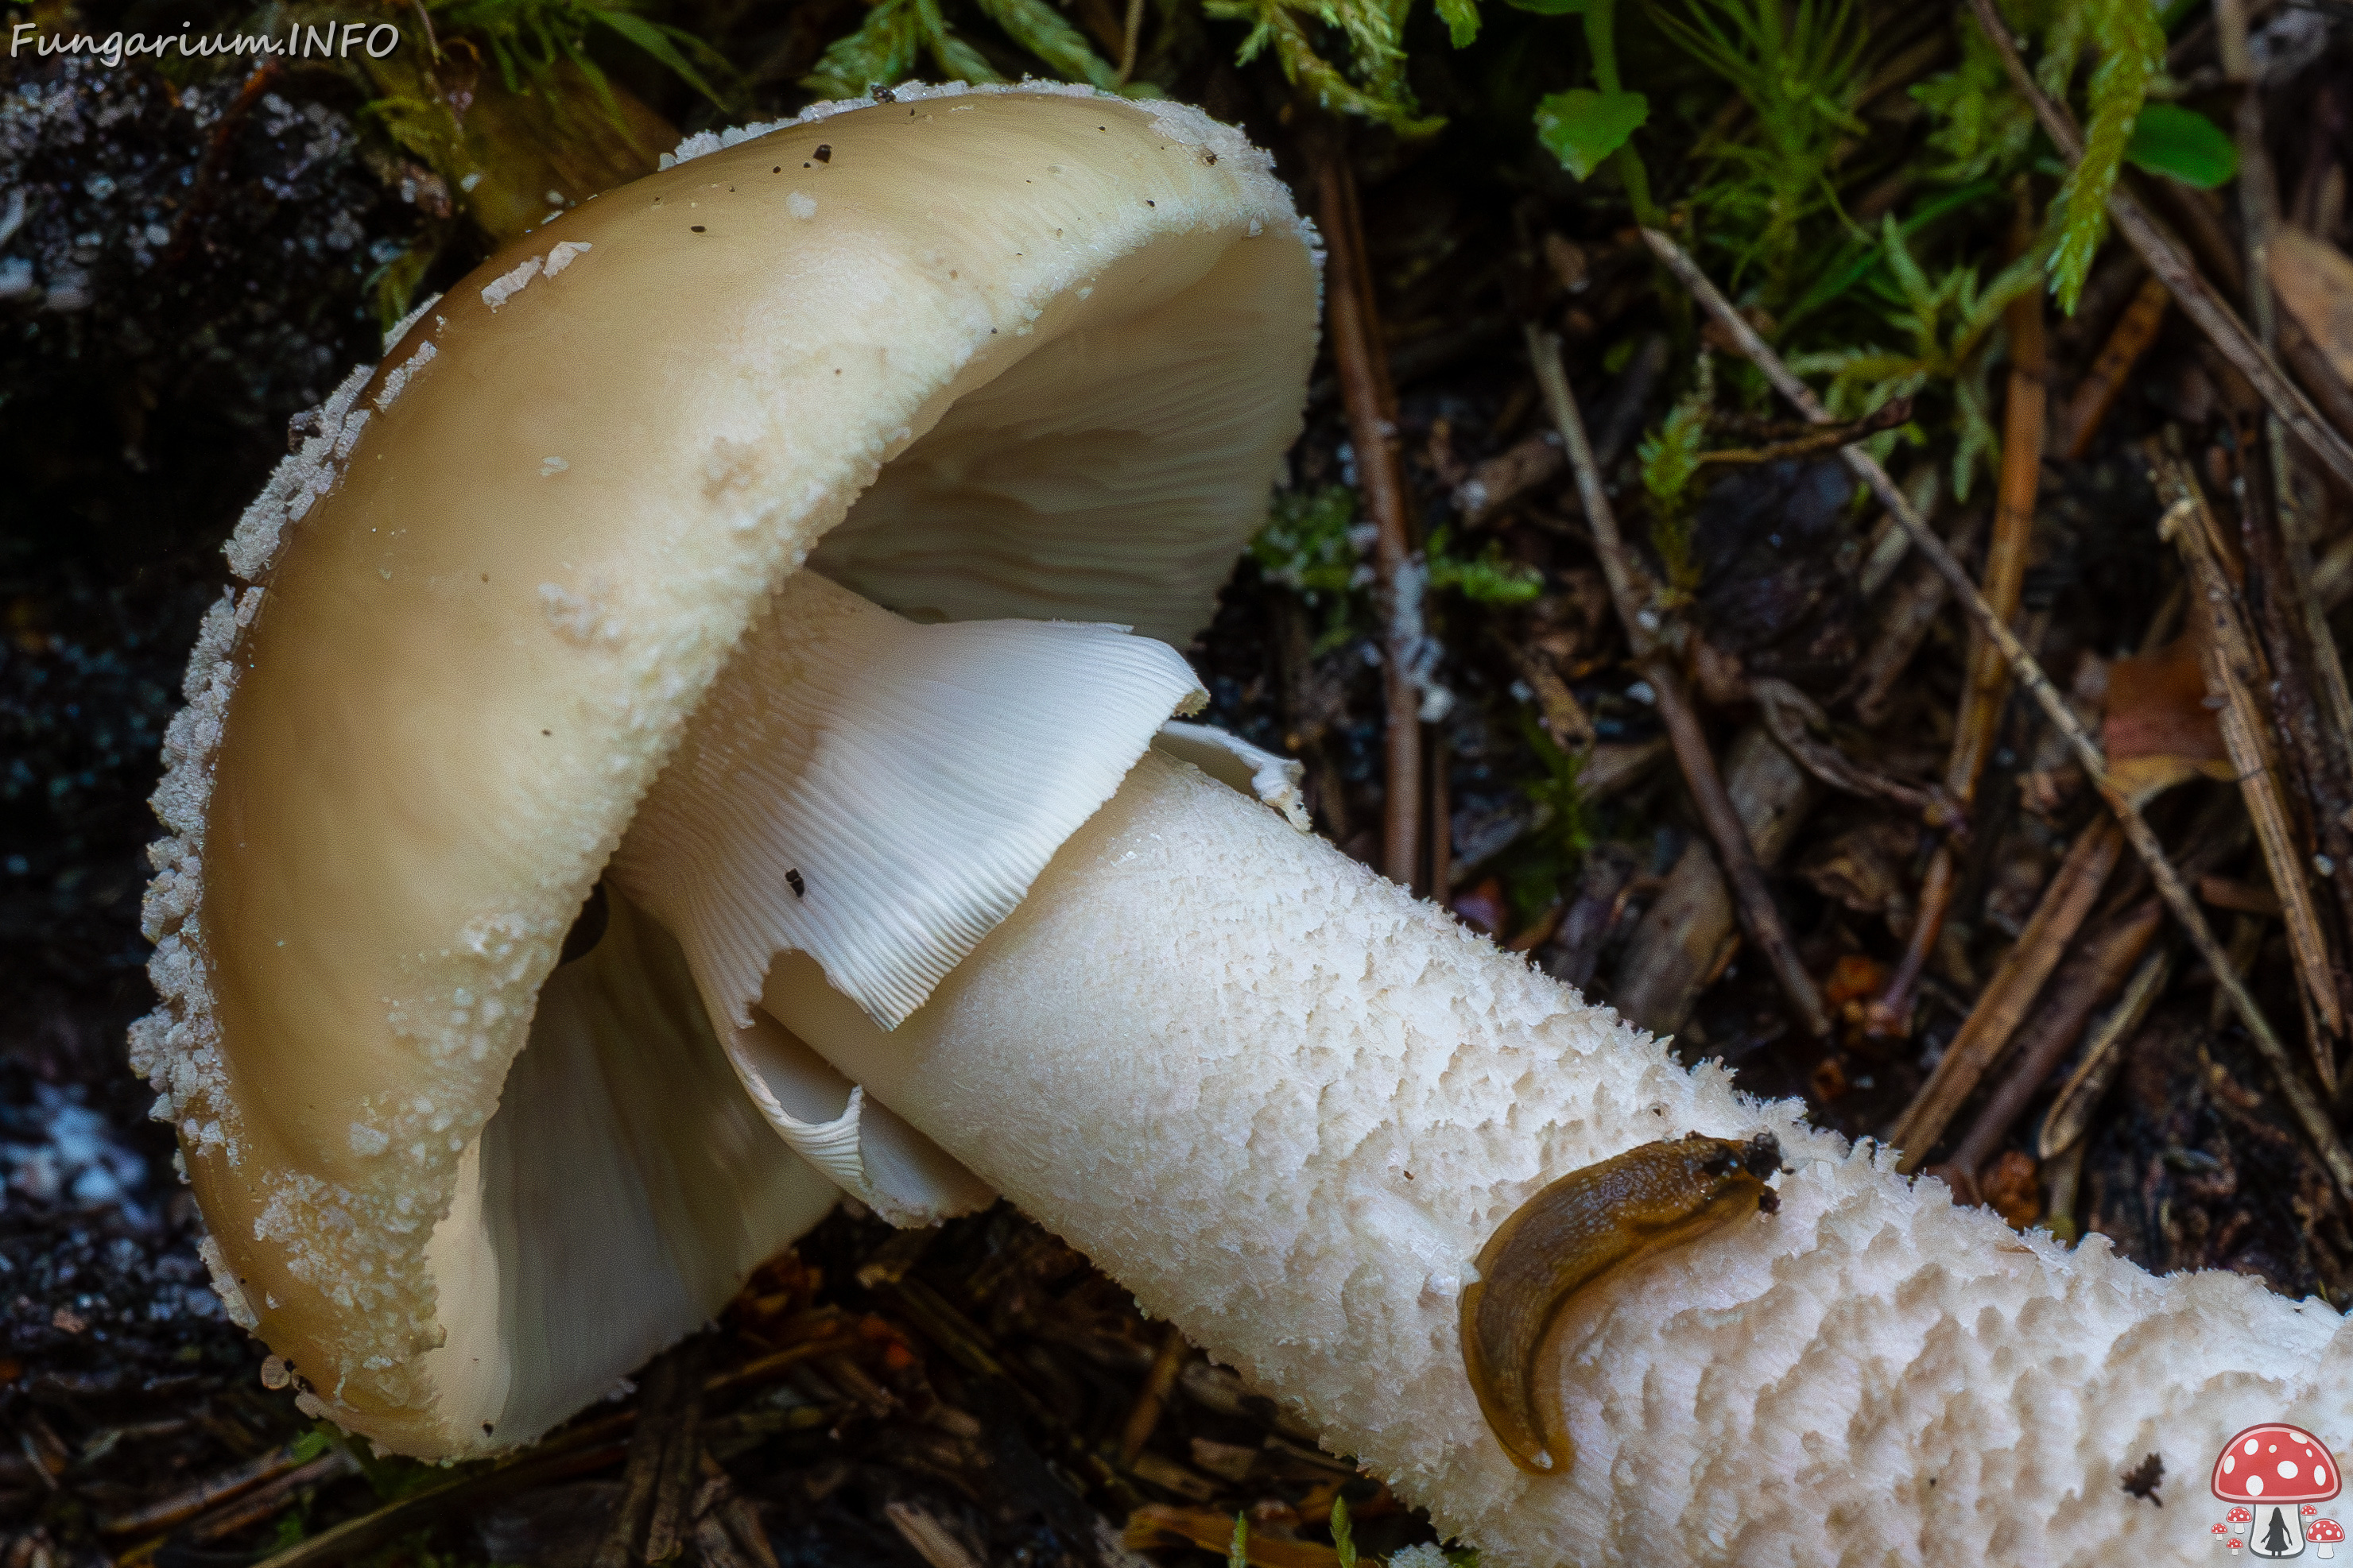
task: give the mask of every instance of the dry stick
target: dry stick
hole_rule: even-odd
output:
[[[1987,1070],[2004,1051],[2094,904],[2100,889],[2122,856],[2123,845],[2116,827],[2105,818],[2093,821],[2078,837],[2047,887],[2028,923],[1980,993],[1973,1007],[1936,1066],[1887,1136],[1902,1152],[1897,1169],[1908,1173],[1920,1167],[1953,1117],[1975,1091]]]
[[[1887,716],[1899,682],[1927,637],[1948,598],[1948,587],[1932,566],[1924,563],[1913,564],[1889,594],[1873,642],[1857,663],[1851,681],[1852,711],[1866,728],[1875,728]],[[1948,536],[1948,545],[1957,552],[1972,552],[1986,519],[1982,508],[1965,514],[1953,524]],[[1891,531],[1902,541],[1902,529],[1891,526]]]
[[[1984,597],[2005,625],[2018,614],[2034,520],[2046,418],[2048,363],[2041,295],[2035,291],[2008,306],[2011,357],[1993,532],[1985,568]],[[1981,631],[1973,630],[1965,689],[1948,760],[1945,787],[1956,808],[1966,816],[1971,806],[2009,696],[2009,663]],[[1958,880],[1958,858],[1950,840],[1937,846],[1926,876],[1904,954],[1883,993],[1865,1009],[1864,1033],[1874,1037],[1900,1037],[1910,1033],[1916,985],[1942,931]]]
[[[97,1528],[103,1534],[120,1534],[171,1528],[301,1467],[305,1462],[298,1454],[296,1446],[290,1443],[133,1510],[99,1519]]]
[[[2241,512],[2250,559],[2262,584],[2259,628],[2274,666],[2273,717],[2298,784],[2305,852],[2326,851],[2329,861],[2353,859],[2353,838],[2343,815],[2353,803],[2353,698],[2334,638],[2315,591],[2310,529],[2296,501],[2294,468],[2281,421],[2268,416],[2261,422],[2264,461],[2241,464],[2243,479]],[[2263,348],[2279,349],[2280,323],[2271,263],[2272,246],[2281,224],[2275,173],[2264,134],[2263,96],[2256,87],[2245,0],[2217,0],[2214,19],[2223,75],[2241,91],[2236,113],[2247,300]],[[2312,917],[2298,960],[2308,980],[2317,976],[2330,994],[2319,1009],[2332,1037],[2344,1035],[2343,980],[2303,876],[2304,853],[2285,865],[2274,860],[2273,877],[2292,876],[2297,886],[2289,911]],[[2339,917],[2336,954],[2353,926],[2353,886],[2340,880],[2333,888]],[[2321,1081],[2335,1087],[2334,1045],[2315,1033],[2309,1041]],[[2274,845],[2265,837],[2267,859]]]
[[[2216,982],[2278,1081],[2283,1094],[2343,1196],[2353,1202],[2353,1161],[2318,1099],[2299,1075],[2293,1058],[2233,968],[2138,806],[2112,785],[2101,751],[2042,668],[1987,602],[1965,570],[1927,527],[1879,463],[1860,448],[1847,448],[1844,458],[1892,512],[2009,660],[2016,679],[2030,691],[2117,817],[2174,917],[2216,976]],[[1828,420],[1818,399],[1762,340],[1672,240],[1658,231],[1644,230],[1649,245],[1776,387],[1809,417]]]
[[[2021,1033],[2015,1058],[1949,1159],[1951,1164],[1972,1181],[2080,1036],[2094,1011],[2120,990],[2163,924],[2162,904],[2151,897],[2092,939],[2071,959],[2050,985],[2051,1000]]]
[[[2085,458],[2096,433],[2120,396],[2133,366],[2154,342],[2171,301],[2171,293],[2161,280],[2153,276],[2144,281],[2112,331],[2066,408],[2061,423],[2068,434],[2064,455],[2070,462]]]
[[[1181,1331],[1172,1326],[1167,1331],[1124,1422],[1120,1447],[1121,1464],[1133,1468],[1160,1422],[1168,1395],[1176,1384],[1189,1346]]]
[[[1381,869],[1391,880],[1410,888],[1416,883],[1419,862],[1421,736],[1419,696],[1408,673],[1409,648],[1402,644],[1395,611],[1398,579],[1409,568],[1408,502],[1398,463],[1395,427],[1384,405],[1384,386],[1373,322],[1366,306],[1370,282],[1353,198],[1353,178],[1335,140],[1317,163],[1319,202],[1327,252],[1326,296],[1334,355],[1351,436],[1360,491],[1377,531],[1375,552],[1376,597],[1382,623],[1386,731]]]
[[[2091,1117],[2122,1064],[2124,1045],[2139,1026],[2172,976],[2171,952],[2161,950],[2146,957],[2125,988],[2124,994],[2094,1032],[2077,1065],[2057,1094],[2036,1137],[2037,1156],[2047,1163],[2074,1147],[2088,1130]]]
[[[2308,1002],[2327,1035],[2314,1030],[2309,1040],[2314,1062],[2325,1089],[2334,1089],[2335,1066],[2327,1039],[2346,1033],[2327,943],[2291,823],[2258,691],[2268,684],[2242,610],[2240,587],[2233,583],[2220,547],[2219,524],[2185,462],[2158,454],[2152,476],[2168,508],[2158,530],[2178,547],[2196,585],[2191,602],[2203,606],[2202,659],[2210,702],[2220,701],[2218,719],[2283,914],[2295,966]]]
[[[1124,21],[1122,57],[1114,77],[1114,87],[1124,87],[1131,79],[1137,61],[1145,9],[1145,0],[1130,0]]]
[[[2200,275],[2171,233],[2120,182],[2111,190],[2106,207],[2118,230],[2225,357],[2244,374],[2289,430],[2349,487],[2353,489],[2353,447],[2323,420],[2301,389],[2285,376],[2274,360]],[[2045,94],[2028,69],[1993,0],[1969,0],[1976,17],[2001,58],[2014,88],[2031,104],[2045,132],[2071,166],[2082,161],[2083,135],[2069,110]],[[2340,1184],[2353,1184],[2353,1162],[2339,1176]]]
[[[1831,1034],[1831,1016],[1780,916],[1741,819],[1726,791],[1676,662],[1645,623],[1645,605],[1564,370],[1558,338],[1531,323],[1525,330],[1532,364],[1553,421],[1560,432],[1574,470],[1586,519],[1595,537],[1613,601],[1637,663],[1654,692],[1655,704],[1732,892],[1742,926],[1772,971],[1800,1026],[1817,1039]]]

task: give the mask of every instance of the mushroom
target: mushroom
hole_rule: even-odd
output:
[[[1870,1560],[2156,1562],[2173,1547],[2114,1477],[2152,1451],[2183,1457],[2279,1408],[2353,1440],[2353,1342],[2334,1313],[2219,1273],[2157,1281],[2107,1249],[2024,1237],[1775,1105],[1749,1100],[1292,825],[1280,762],[1194,731],[1154,739],[1195,684],[1170,647],[1203,620],[1296,425],[1316,304],[1312,241],[1261,155],[1190,110],[1034,89],[912,92],[690,145],[677,166],[566,214],[430,307],[338,395],[230,545],[242,589],[209,619],[174,733],[151,914],[164,1006],[136,1037],[213,1228],[216,1283],[306,1384],[305,1406],[413,1453],[470,1454],[525,1439],[711,1311],[751,1260],[808,1225],[837,1186],[904,1222],[1008,1196],[1496,1563]],[[1563,1444],[1551,1474],[1522,1470],[1485,1424],[1458,1340],[1461,1297],[1495,1227],[1567,1174],[1683,1132],[1778,1140],[1793,1162],[1777,1206],[1612,1269],[1576,1295],[1522,1374]]]
[[[2322,1560],[2333,1559],[2335,1545],[2345,1542],[2346,1533],[2337,1521],[2327,1518],[2315,1518],[2305,1527],[2305,1536],[2316,1549],[2316,1555]]]
[[[2243,1527],[2253,1522],[2253,1512],[2245,1507],[2233,1507],[2226,1516],[2225,1527]]]
[[[2231,1510],[2231,1522],[2244,1525],[2257,1556],[2291,1557],[2304,1549],[2304,1518],[2317,1511],[2314,1506],[2337,1496],[2342,1482],[2328,1447],[2305,1429],[2283,1423],[2267,1423],[2237,1432],[2223,1447],[2215,1464],[2211,1489],[2218,1499],[2242,1504]]]

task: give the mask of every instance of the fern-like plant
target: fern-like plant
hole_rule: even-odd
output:
[[[1854,0],[1657,0],[1650,14],[1666,35],[1738,92],[1754,114],[1754,125],[1705,149],[1714,169],[1696,193],[1709,235],[1732,256],[1736,281],[1745,273],[1761,273],[1760,300],[1769,309],[1779,309],[1792,295],[1810,224],[1839,208],[1830,172],[1840,142],[1864,132],[1852,111],[1863,88],[1867,35]]]

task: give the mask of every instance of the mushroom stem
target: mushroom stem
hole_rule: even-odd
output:
[[[1147,753],[1109,803],[1065,843],[1023,901],[897,1030],[885,1034],[798,954],[778,961],[761,997],[765,1010],[1171,1320],[1497,1563],[2185,1562],[2201,1536],[2121,1489],[2116,1478],[2155,1451],[2169,1475],[2196,1475],[2240,1426],[2287,1415],[2340,1449],[2353,1441],[2353,1337],[2321,1302],[2291,1303],[2233,1274],[2151,1278],[2093,1238],[2073,1252],[1894,1174],[1892,1158],[1805,1125],[1795,1103],[1749,1100],[1716,1066],[1686,1072],[1654,1041],[1190,766]],[[1488,1234],[1534,1192],[1567,1173],[1690,1128],[1723,1137],[1772,1131],[1791,1160],[1777,1214],[1744,1220],[1610,1276],[1569,1306],[1540,1362],[1539,1389],[1577,1454],[1567,1475],[1530,1476],[1514,1467],[1482,1419],[1458,1347],[1458,1295]]]

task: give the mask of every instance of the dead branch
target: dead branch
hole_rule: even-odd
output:
[[[2111,332],[2062,416],[2062,426],[2066,431],[2064,457],[2072,462],[2085,458],[2102,424],[2119,398],[2134,366],[2155,342],[2172,299],[2163,281],[2153,276],[2144,281]]]
[[[1421,779],[1420,698],[1409,674],[1410,649],[1405,646],[1397,612],[1398,578],[1409,569],[1409,502],[1401,471],[1377,325],[1371,310],[1371,286],[1350,167],[1336,136],[1327,141],[1316,168],[1322,230],[1328,250],[1325,291],[1332,345],[1366,510],[1377,531],[1374,555],[1376,600],[1381,620],[1386,724],[1382,850],[1383,873],[1400,885],[1416,886],[1420,868]]]
[[[2147,897],[2095,935],[2064,963],[2050,983],[2046,1001],[2021,1032],[2010,1061],[1948,1163],[1971,1178],[1991,1158],[2009,1131],[2081,1036],[2094,1011],[2121,991],[2165,920],[2161,900]]]
[[[1556,337],[1531,324],[1526,330],[1530,356],[1550,413],[1565,442],[1615,605],[1639,667],[1655,693],[1655,705],[1736,899],[1742,927],[1771,968],[1801,1027],[1818,1038],[1830,1033],[1831,1018],[1778,910],[1744,826],[1727,794],[1678,665],[1643,619],[1649,613],[1588,440],[1583,422],[1568,385]]]
[[[2116,825],[2102,817],[2083,830],[2043,892],[2033,915],[1983,990],[1961,1027],[1925,1084],[1888,1133],[1888,1142],[1902,1150],[1898,1168],[1907,1173],[1918,1169],[1994,1061],[2002,1054],[2089,912],[2125,847]]]
[[[2200,605],[2202,659],[2211,701],[2220,701],[2220,726],[2283,913],[2304,994],[2320,1026],[2310,1034],[2313,1059],[2324,1089],[2333,1089],[2337,1072],[2329,1040],[2346,1033],[2328,944],[2306,873],[2306,855],[2299,847],[2280,784],[2261,693],[2270,683],[2243,614],[2241,585],[2233,581],[2221,549],[2220,527],[2187,464],[2159,450],[2152,452],[2152,478],[2168,507],[2158,531],[2178,547],[2196,585],[2191,603]]]

